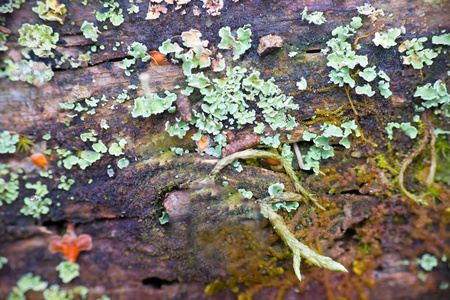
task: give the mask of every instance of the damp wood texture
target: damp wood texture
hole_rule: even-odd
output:
[[[165,1],[17,1],[0,16],[0,299],[10,298],[20,278],[29,273],[48,283],[42,290],[22,290],[27,299],[44,299],[52,285],[76,294],[80,285],[89,288],[87,299],[218,299],[444,299],[450,297],[450,221],[449,74],[450,6],[448,1],[386,1],[364,6],[364,1],[219,0]],[[293,253],[261,211],[262,199],[273,199],[274,188],[283,185],[285,192],[298,195],[298,201],[265,204],[290,233],[306,247],[343,265],[348,273],[318,268],[302,258],[299,275],[293,268]],[[37,30],[34,24],[43,24],[59,35],[52,48],[25,30]],[[62,282],[56,266],[67,260],[79,264],[79,276],[67,283]],[[236,155],[250,148],[271,153],[263,157]],[[217,163],[226,155],[242,157],[218,170]]]

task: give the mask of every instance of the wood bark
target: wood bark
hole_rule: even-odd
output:
[[[55,267],[64,257],[47,250],[50,239],[63,233],[68,223],[74,224],[78,234],[89,234],[94,242],[92,250],[81,253],[79,259],[81,276],[66,286],[86,285],[90,288],[89,299],[96,299],[105,293],[112,299],[236,299],[238,294],[259,299],[335,299],[340,296],[353,299],[444,299],[450,296],[450,290],[438,289],[442,282],[448,282],[450,271],[447,264],[442,262],[422,281],[416,276],[420,270],[415,260],[428,252],[441,259],[443,254],[449,255],[449,187],[444,183],[437,183],[438,196],[433,207],[420,206],[403,196],[396,187],[396,175],[381,167],[374,158],[390,151],[384,128],[388,122],[408,122],[416,114],[413,107],[421,101],[412,96],[418,84],[433,83],[448,71],[448,46],[434,63],[420,71],[402,64],[401,54],[392,50],[389,55],[371,44],[372,35],[360,40],[362,53],[391,76],[392,96],[387,100],[379,96],[373,99],[352,94],[358,117],[349,108],[344,115],[348,120],[356,119],[365,137],[379,147],[359,139],[354,140],[350,149],[339,148],[335,157],[323,162],[324,178],[308,172],[299,172],[304,187],[317,195],[321,203],[328,203],[326,214],[314,209],[312,203],[302,203],[297,214],[281,213],[298,238],[316,250],[344,264],[351,273],[343,274],[302,264],[303,282],[299,283],[292,270],[292,259],[288,250],[259,212],[255,199],[267,197],[267,187],[276,182],[283,182],[289,191],[293,189],[286,174],[274,171],[255,160],[245,163],[241,174],[230,167],[221,172],[218,184],[199,191],[183,188],[183,184],[206,177],[217,162],[216,158],[196,153],[196,144],[190,137],[195,131],[191,130],[186,138],[170,137],[163,128],[167,120],[173,121],[175,115],[166,113],[146,118],[132,118],[133,99],[120,104],[113,99],[131,84],[139,85],[139,89],[130,92],[131,99],[143,94],[137,74],[146,72],[151,76],[150,89],[154,92],[165,90],[174,91],[185,79],[180,65],[140,63],[131,76],[126,76],[120,66],[132,41],[142,42],[150,50],[156,50],[164,41],[190,29],[198,29],[211,44],[217,45],[220,40],[217,32],[226,25],[234,29],[251,23],[253,45],[242,59],[233,63],[260,70],[264,78],[274,77],[278,86],[287,94],[296,92],[296,82],[306,76],[309,86],[319,89],[328,86],[326,56],[320,52],[336,26],[349,23],[362,1],[283,1],[245,0],[237,2],[226,1],[220,15],[211,17],[203,8],[200,16],[193,16],[194,5],[201,7],[203,2],[193,1],[178,11],[173,6],[157,20],[145,20],[148,2],[134,1],[141,8],[139,13],[125,16],[125,22],[116,28],[110,24],[95,43],[83,37],[80,27],[84,20],[96,22],[93,10],[102,8],[100,1],[83,5],[78,1],[67,2],[68,14],[64,24],[44,21],[60,34],[59,52],[86,51],[93,45],[105,44],[105,50],[93,54],[90,62],[77,69],[64,65],[55,71],[54,79],[41,87],[0,78],[0,132],[7,130],[30,136],[38,143],[47,132],[53,137],[45,143],[48,150],[57,147],[75,152],[86,148],[79,135],[92,129],[98,132],[106,145],[125,137],[128,142],[125,153],[132,163],[122,171],[116,167],[117,157],[108,154],[86,170],[59,167],[55,151],[48,159],[55,178],[65,175],[76,180],[70,191],[59,190],[56,181],[42,178],[25,153],[0,155],[0,162],[25,167],[29,181],[41,180],[48,185],[53,204],[49,213],[37,220],[19,213],[24,197],[32,194],[21,179],[20,198],[12,204],[0,206],[0,254],[10,261],[0,271],[0,298],[4,300],[22,275],[30,271],[51,283],[60,283]],[[407,1],[392,0],[372,4],[387,14],[376,26],[364,21],[364,32],[369,33],[383,22],[385,29],[405,26],[406,34],[400,39],[435,35],[450,29],[448,1]],[[334,110],[349,102],[344,89],[337,88],[329,92],[301,94],[293,97],[301,109],[291,113],[298,121],[310,121],[317,109]],[[84,114],[84,121],[69,118],[58,104],[67,100],[106,95],[109,102],[93,115]],[[30,24],[43,22],[31,9],[36,3],[30,1],[6,17],[6,27],[13,32],[7,44],[10,49],[21,49],[17,42],[18,30],[25,19]],[[399,135],[392,143],[390,155],[399,163],[417,146],[417,141]],[[284,39],[283,47],[261,57],[256,52],[259,38],[273,33]],[[323,11],[328,22],[320,26],[309,24],[300,17],[305,5],[311,11]],[[304,128],[319,131],[319,123],[310,126],[301,124],[292,131],[281,133],[282,142],[300,142]],[[406,182],[408,189],[424,189],[413,176],[422,176],[430,165],[425,162],[423,172],[410,166]],[[173,200],[172,217],[169,223],[161,225],[158,219],[161,215],[163,201],[168,198]],[[239,187],[252,191],[254,199],[232,202],[229,193],[235,194]],[[205,288],[216,280],[224,283],[224,288],[209,296],[204,293]],[[179,156],[169,152],[170,147],[181,147],[190,150],[190,154]],[[287,53],[295,48],[302,52],[300,61],[291,59]],[[434,126],[448,130],[448,119],[441,121],[433,117]],[[235,133],[239,138],[253,132],[251,127]],[[107,120],[110,130],[100,128],[101,119]],[[124,10],[129,6],[128,1],[118,1]],[[224,177],[229,184],[228,188],[221,187]],[[430,155],[422,154],[420,159],[431,160]],[[111,167],[114,171],[112,178],[106,173]],[[408,259],[412,265],[401,264]]]

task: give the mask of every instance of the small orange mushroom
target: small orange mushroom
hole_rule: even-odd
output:
[[[207,135],[203,135],[200,139],[197,144],[198,146],[198,152],[200,153],[202,152],[208,147],[209,143],[209,137]]]
[[[41,167],[45,167],[49,165],[47,160],[43,154],[39,153],[34,153],[36,154],[32,154],[31,157],[32,162],[37,166]]]
[[[263,161],[271,166],[276,166],[280,165],[280,162],[278,160],[271,158],[262,158]],[[277,150],[273,148],[272,149],[268,151],[274,153],[276,154],[279,154]]]
[[[280,165],[280,162],[274,159],[270,158],[262,158],[262,160],[263,160],[268,164],[272,166],[276,166]]]
[[[67,228],[66,234],[62,237],[56,237],[50,241],[49,250],[53,253],[58,252],[64,254],[69,262],[73,263],[76,262],[78,256],[81,251],[86,251],[92,249],[92,239],[90,235],[84,234],[77,236],[75,233],[74,226],[70,223]]]
[[[166,59],[166,56],[157,51],[151,51],[150,54],[152,61],[157,65],[162,62]]]

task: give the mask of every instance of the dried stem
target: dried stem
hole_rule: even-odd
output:
[[[264,203],[261,202],[260,206],[261,210],[268,218],[277,233],[286,244],[290,247],[294,254],[293,261],[293,265],[294,271],[298,279],[301,280],[300,265],[301,261],[301,257],[303,257],[314,265],[335,271],[348,272],[343,265],[335,261],[328,257],[318,254],[302,243],[298,241],[295,237],[289,230],[282,217],[277,214],[270,204]]]
[[[404,186],[404,174],[408,166],[409,166],[416,156],[420,154],[424,149],[428,141],[430,134],[430,130],[432,133],[432,139],[434,138],[434,144],[432,140],[432,162],[433,161],[430,169],[430,173],[427,179],[427,186],[430,182],[430,186],[433,183],[436,166],[436,156],[435,149],[433,150],[435,142],[434,132],[432,132],[431,118],[429,112],[425,111],[423,114],[424,125],[424,137],[420,142],[419,147],[408,156],[403,162],[399,173],[398,182],[401,192],[405,194],[409,198],[417,203],[422,204],[428,207],[428,203],[421,198],[417,198],[413,193],[408,192]]]
[[[300,94],[304,92],[320,93],[325,92],[331,91],[333,89],[338,86],[337,84],[333,84],[333,85],[323,88],[320,89],[308,88],[294,92],[290,93],[289,96],[295,96]]]
[[[353,111],[354,111],[355,115],[358,116],[358,113],[355,108],[353,104],[352,98],[351,97],[349,93],[349,87],[345,87],[344,89],[348,98],[348,99]]]
[[[298,143],[293,143],[294,151],[296,155],[298,163],[300,168],[303,169],[304,167],[304,166],[301,153],[299,148],[297,144]]]
[[[431,155],[431,160],[430,169],[426,182],[427,187],[431,187],[434,183],[434,179],[436,171],[437,163],[436,146],[435,148],[436,141],[436,137],[434,133],[434,130],[430,121],[429,127],[428,129],[430,137]]]
[[[262,157],[263,158],[271,158],[279,161],[284,168],[286,173],[290,177],[294,184],[295,190],[303,195],[307,199],[313,201],[315,205],[324,210],[325,210],[318,202],[318,200],[314,198],[312,194],[308,192],[305,188],[303,188],[290,163],[284,159],[281,155],[270,152],[258,150],[250,149],[234,153],[219,160],[214,168],[211,172],[208,178],[203,180],[210,180],[214,181],[217,174],[225,167],[230,164],[236,159],[246,159]]]
[[[381,30],[385,25],[386,24],[381,24],[380,27],[374,30],[367,34],[357,37],[354,42],[353,45],[354,50],[357,50],[358,43],[359,39],[360,39],[371,36],[372,35]]]

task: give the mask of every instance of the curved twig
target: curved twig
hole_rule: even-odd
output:
[[[302,194],[305,198],[312,201],[317,206],[323,210],[325,210],[324,207],[319,204],[317,199],[310,193],[304,188],[303,188],[290,163],[285,159],[281,155],[270,152],[252,149],[248,149],[243,151],[237,152],[225,157],[218,161],[216,165],[209,175],[209,180],[214,181],[217,174],[225,167],[230,164],[236,159],[246,159],[262,157],[263,158],[271,158],[279,161],[284,168],[286,173],[290,177],[294,184],[294,187],[297,192]]]

